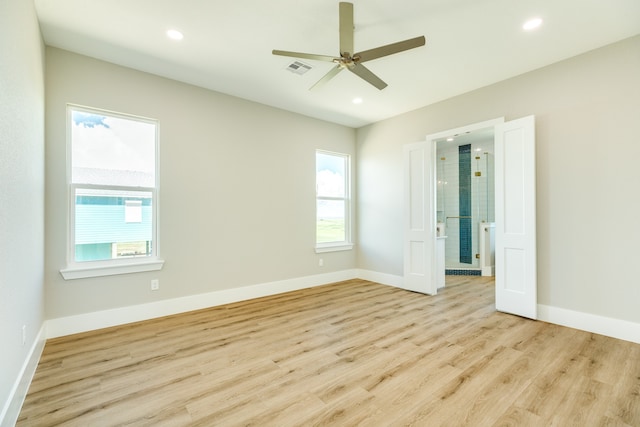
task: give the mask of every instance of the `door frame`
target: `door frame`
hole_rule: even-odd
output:
[[[404,153],[404,174],[405,178],[404,191],[405,196],[404,209],[405,222],[404,229],[404,276],[401,288],[430,295],[436,295],[438,286],[436,270],[436,223],[435,219],[437,198],[436,165],[437,167],[436,150],[437,140],[447,137],[471,132],[477,130],[495,127],[504,123],[505,119],[501,117],[427,135],[425,140],[417,143],[407,144],[403,147]]]
[[[510,157],[519,167],[501,168],[503,188],[506,181],[512,183],[496,192],[509,190],[509,194],[500,199],[505,206],[498,206],[499,198],[496,194],[496,229],[502,225],[498,223],[498,208],[509,210],[509,222],[517,225],[511,227],[513,236],[496,231],[496,252],[510,250],[514,262],[499,267],[496,255],[496,294],[503,292],[502,299],[507,301],[497,310],[535,319],[537,302],[536,258],[535,195],[535,116],[529,116],[507,122],[503,117],[476,123],[428,135],[424,142],[404,145],[405,195],[404,278],[402,288],[435,296],[437,289],[435,265],[437,193],[435,174],[437,166],[436,151],[436,140],[491,127],[494,129],[494,144],[496,144],[498,132],[511,132],[509,147]],[[508,276],[510,286],[505,285],[505,278],[497,275]]]
[[[434,172],[437,170],[437,146],[438,140],[442,140],[443,138],[460,135],[490,128],[493,128],[493,142],[495,147],[496,137],[496,131],[497,127],[505,123],[505,117],[499,117],[497,118],[488,120],[467,125],[433,134],[427,135],[426,139],[427,143],[431,146],[434,154],[430,166]],[[432,200],[432,205],[434,213],[437,209],[437,188],[434,192]]]

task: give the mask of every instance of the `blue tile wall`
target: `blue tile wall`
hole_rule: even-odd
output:
[[[463,276],[481,276],[481,271],[479,270],[463,269],[446,269],[445,272],[446,275]]]
[[[459,165],[459,216],[471,216],[472,195],[471,192],[472,188],[471,181],[471,144],[463,145],[458,147],[459,153],[458,159]],[[472,251],[472,223],[471,218],[459,218],[459,260],[461,263],[472,264],[473,260]]]

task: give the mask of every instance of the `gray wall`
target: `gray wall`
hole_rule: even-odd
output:
[[[32,1],[4,0],[0,4],[0,344],[0,413],[4,406],[43,324],[44,206],[44,79],[43,74],[44,52]],[[22,325],[26,325],[26,344],[22,344]]]
[[[46,312],[48,319],[263,283],[355,268],[355,251],[321,254],[325,265],[320,269],[315,251],[315,149],[323,149],[355,154],[355,130],[206,90],[54,48],[46,47],[47,172],[46,266],[45,277],[47,289]],[[65,110],[67,102],[158,119],[160,128],[160,231],[161,257],[167,262],[161,271],[65,281],[58,272],[66,264],[67,208]],[[160,291],[150,292],[151,278],[160,279]]]
[[[403,234],[402,145],[423,140],[426,135],[502,116],[508,120],[530,115],[536,115],[537,151],[538,300],[542,304],[640,323],[638,275],[634,268],[638,261],[638,245],[640,241],[640,169],[637,165],[640,158],[640,141],[638,125],[640,118],[640,35],[582,55],[358,130],[357,137],[359,167],[358,182],[359,267],[389,274],[402,275]]]
[[[47,48],[46,103],[47,128],[44,124],[43,50],[32,2],[9,0],[0,3],[0,58],[0,85],[0,339],[3,344],[0,368],[0,402],[5,402],[43,322],[43,281],[46,287],[46,319],[358,267],[382,273],[402,276],[402,144],[423,140],[427,134],[501,116],[511,119],[534,113],[537,121],[539,303],[640,323],[640,291],[633,268],[640,239],[637,159],[640,151],[636,130],[640,109],[640,36],[580,56],[383,122],[354,130],[212,92],[52,48]],[[160,121],[161,242],[165,268],[159,272],[64,281],[58,271],[65,266],[67,217],[65,106],[68,102],[156,118]],[[314,150],[318,148],[357,154],[358,251],[323,254],[325,266],[320,270],[314,250]],[[150,278],[160,278],[161,290],[153,293],[148,289]],[[21,329],[27,324],[27,343],[22,346]]]

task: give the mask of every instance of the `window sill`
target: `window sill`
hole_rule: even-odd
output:
[[[162,269],[165,260],[154,259],[156,260],[146,260],[137,262],[117,263],[109,265],[96,265],[86,266],[78,265],[59,270],[65,280],[69,280],[85,278],[125,274],[152,271],[156,271]]]
[[[321,253],[332,252],[343,251],[352,250],[354,245],[352,244],[340,244],[336,245],[316,246],[315,251],[315,253]]]

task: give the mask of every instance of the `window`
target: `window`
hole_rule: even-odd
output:
[[[347,250],[352,249],[350,219],[350,157],[345,154],[316,151],[316,252],[320,252],[340,250]]]
[[[161,269],[162,263],[158,258],[157,217],[157,122],[149,119],[75,106],[68,106],[67,123],[69,151],[69,221],[68,267],[61,272],[66,279]]]

